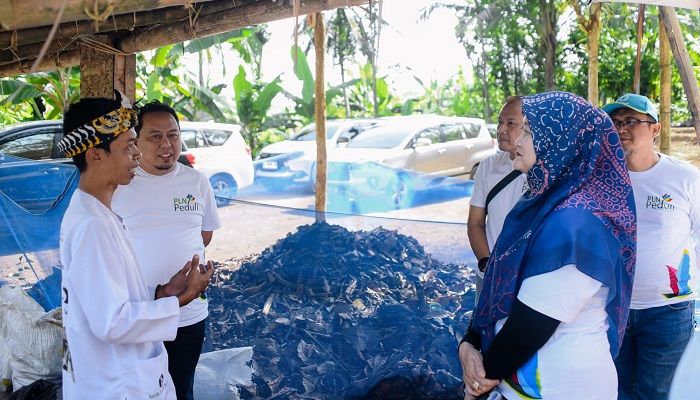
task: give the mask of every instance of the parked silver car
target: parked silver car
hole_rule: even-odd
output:
[[[415,190],[427,189],[441,184],[445,177],[468,174],[473,179],[480,162],[487,157],[496,153],[496,143],[489,133],[484,120],[475,118],[428,116],[412,116],[392,119],[381,126],[362,132],[344,147],[329,153],[328,184],[331,190],[342,192],[344,196],[355,199],[382,196],[390,200],[395,208],[408,207],[412,202]]]
[[[294,184],[305,184],[313,191],[315,179],[316,151],[316,133],[315,124],[312,123],[304,127],[289,139],[271,144],[263,148],[259,154],[255,163],[255,182],[268,189],[279,190]],[[341,119],[339,120],[327,120],[326,125],[326,133],[327,147],[329,151],[346,143],[360,133],[377,125],[377,120],[367,119]]]

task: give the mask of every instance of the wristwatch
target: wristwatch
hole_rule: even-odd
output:
[[[484,257],[478,260],[478,267],[481,272],[484,272],[486,268],[488,263],[489,257],[487,256],[488,257]]]

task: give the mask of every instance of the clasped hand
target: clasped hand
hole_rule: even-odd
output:
[[[156,298],[168,296],[177,296],[181,306],[186,305],[205,291],[214,272],[214,266],[212,261],[208,261],[206,265],[199,264],[199,256],[195,254],[192,259],[186,263],[184,267],[173,276],[166,285],[161,286],[161,297],[156,292]]]
[[[498,385],[499,381],[486,378],[481,352],[477,350],[470,344],[466,342],[462,342],[459,347],[459,357],[463,373],[463,380],[465,387],[465,400],[469,400],[488,392]]]

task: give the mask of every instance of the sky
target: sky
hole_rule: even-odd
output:
[[[380,38],[378,68],[380,76],[387,76],[391,88],[402,98],[422,92],[420,84],[414,79],[414,74],[427,84],[433,79],[441,83],[446,81],[457,72],[460,65],[470,77],[471,66],[464,49],[455,37],[454,30],[458,18],[449,10],[437,9],[427,21],[420,20],[421,11],[432,4],[435,0],[384,0],[382,13],[389,26],[383,26]],[[294,94],[300,92],[301,83],[294,77],[290,49],[293,44],[294,18],[267,23],[270,37],[263,50],[262,67],[263,80],[270,81],[282,73],[282,86]],[[209,70],[210,81],[214,84],[222,82],[230,85],[237,68],[228,67],[224,77],[220,63],[213,62]],[[327,55],[325,73],[327,83],[339,84],[341,80],[338,66],[333,65],[331,57]],[[307,58],[313,73],[314,67],[314,56],[312,50]],[[197,62],[194,54],[186,63]],[[278,102],[276,109],[282,107],[282,103]]]

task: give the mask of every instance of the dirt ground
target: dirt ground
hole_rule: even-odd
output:
[[[671,134],[671,155],[688,162],[699,168],[700,168],[700,145],[698,145],[696,134],[693,128],[673,128]]]

